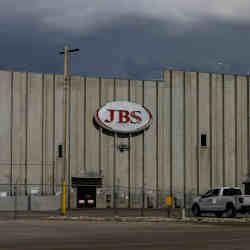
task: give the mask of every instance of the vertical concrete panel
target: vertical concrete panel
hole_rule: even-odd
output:
[[[224,146],[225,162],[224,169],[225,185],[233,186],[235,183],[235,80],[234,76],[229,75],[225,75],[224,78]]]
[[[135,204],[134,200],[135,198],[136,180],[135,175],[136,171],[134,158],[135,158],[134,152],[135,148],[135,136],[131,136],[130,141],[130,181],[131,199],[131,206],[132,208]],[[136,85],[137,81],[135,80],[131,80],[130,83],[129,95],[130,101],[136,103]]]
[[[141,207],[142,195],[142,183],[143,161],[144,163],[143,156],[143,133],[139,133],[141,134],[136,134],[132,136],[131,150],[132,154],[131,155],[131,161],[132,165],[131,167],[131,171],[132,179],[131,177],[132,193],[132,207],[136,208]],[[133,81],[131,84],[131,101],[139,104],[143,104],[143,82],[141,81]]]
[[[131,207],[134,207],[135,205],[134,199],[135,199],[136,182],[136,178],[135,172],[136,174],[135,160],[134,162],[135,154],[135,143],[136,137],[132,135],[130,140],[130,181],[131,199]],[[130,101],[136,103],[136,85],[137,81],[135,80],[131,80],[130,82],[130,86],[129,93]]]
[[[214,187],[223,185],[223,82],[222,75],[217,74],[213,74],[212,77],[211,88],[212,102],[211,106],[212,110],[211,120],[212,118],[211,124],[212,126],[211,131],[212,135],[211,136],[212,140],[211,145],[212,155],[211,153],[212,159],[212,169],[211,167],[212,173],[212,186]]]
[[[170,158],[171,146],[172,148],[170,137],[171,139],[170,128],[171,124],[170,117],[170,110],[171,106],[170,99],[170,73],[168,72],[164,81],[160,81],[158,87],[158,145],[158,179],[160,194],[160,205],[162,208],[165,204],[165,197],[170,195],[171,189],[171,170],[170,172],[171,165]]]
[[[193,198],[196,194],[197,188],[197,73],[187,72],[189,73],[185,73],[185,132],[185,158],[186,162],[185,167],[186,165],[185,176],[185,184],[186,202],[186,206],[190,206]]]
[[[45,194],[52,194],[54,190],[53,183],[54,185],[55,171],[55,159],[58,153],[55,149],[54,143],[55,139],[54,122],[55,122],[54,115],[54,98],[55,92],[54,79],[54,75],[48,74],[44,75],[43,83],[44,87],[43,93],[43,160],[44,174]]]
[[[0,166],[1,170],[0,181],[1,184],[6,183],[11,183],[12,179],[11,151],[12,147],[11,140],[11,121],[12,117],[11,108],[11,94],[12,96],[11,89],[12,73],[10,72],[0,71],[0,115],[1,113],[0,120],[0,149],[1,147],[0,156]],[[1,189],[2,191],[2,187],[0,187]]]
[[[114,159],[114,139],[113,134],[105,130],[102,130],[102,172],[104,175],[104,184],[107,189],[106,194],[112,194],[113,179]],[[101,82],[101,94],[102,92],[101,101],[101,105],[103,105],[114,100],[114,79],[102,79]]]
[[[13,183],[25,184],[25,159],[26,137],[26,89],[27,73],[14,73],[13,78],[13,96],[14,100],[13,101]]]
[[[206,191],[210,188],[211,182],[210,176],[211,172],[210,165],[210,151],[211,147],[210,142],[210,118],[209,120],[210,114],[210,91],[209,87],[210,83],[210,78],[209,74],[205,73],[200,73],[199,76],[199,132],[199,140],[200,142],[198,146],[199,146],[199,191],[202,193]],[[207,136],[207,147],[201,147],[201,135],[204,134]]]
[[[58,147],[58,145],[63,145],[64,139],[63,131],[64,127],[64,81],[63,76],[59,75],[55,75],[55,115],[55,144],[54,146],[57,153]],[[60,185],[61,185],[64,171],[63,170],[63,158],[58,158],[57,156],[56,160],[55,171],[55,176],[56,192],[60,191],[61,190]]]
[[[173,170],[172,168],[173,195],[177,200],[177,205],[182,207],[184,199],[184,138],[184,108],[183,102],[184,90],[184,81],[183,76],[184,76],[183,72],[175,71],[172,75],[172,134],[172,158]]]
[[[95,78],[87,78],[86,81],[86,119],[86,129],[87,133],[86,142],[87,142],[86,147],[86,173],[84,173],[88,176],[97,176],[99,173],[98,168],[99,170],[99,141],[98,136],[99,138],[98,128],[94,126],[93,118],[95,113],[99,106],[99,79]]]
[[[84,119],[85,91],[85,82],[84,78],[78,77],[71,77],[71,106],[70,129],[71,132],[70,137],[70,158],[71,176],[73,177],[84,176],[84,139],[85,141],[84,134],[84,129],[85,123]]]
[[[151,111],[153,118],[152,125],[144,133],[144,158],[145,168],[144,166],[145,174],[145,187],[146,201],[150,200],[153,204],[154,208],[156,205],[156,188],[157,188],[156,184],[157,180],[156,181],[157,176],[156,175],[157,171],[156,158],[156,125],[157,113],[156,106],[157,108],[156,91],[156,82],[152,81],[144,81],[144,105]]]
[[[250,142],[250,119],[249,115],[250,111],[250,78],[248,75],[247,80],[247,172],[248,174],[246,175],[250,176],[250,165],[249,167],[250,161],[250,144],[249,146]]]
[[[127,151],[120,152],[118,148],[117,149],[117,162],[120,164],[117,164],[116,171],[117,176],[116,177],[116,182],[117,186],[120,196],[119,195],[120,201],[120,207],[128,207],[128,175],[129,169],[128,171],[129,164],[128,159],[129,161],[129,155],[128,157],[129,152]],[[119,101],[128,101],[128,91],[129,81],[127,80],[117,80],[116,83],[116,100]],[[117,139],[118,147],[121,143],[122,144],[128,145],[129,141],[128,140],[128,135],[123,135],[125,136],[119,136]]]
[[[28,92],[27,94],[28,98],[27,102],[28,106],[27,112],[28,110],[27,133],[28,143],[27,148],[28,152],[27,153],[28,160],[27,182],[29,184],[44,184],[45,182],[44,169],[42,165],[43,147],[42,149],[43,143],[42,137],[43,133],[43,107],[43,99],[42,101],[43,95],[43,78],[42,74],[29,73],[28,76],[28,89],[27,87]]]
[[[241,185],[242,183],[242,182],[248,174],[248,166],[249,168],[248,159],[248,150],[249,146],[248,139],[248,126],[249,120],[248,107],[248,86],[247,88],[248,83],[248,79],[249,78],[245,77],[244,82],[242,89],[242,95],[243,97],[242,104],[244,112],[243,114],[242,131],[241,137],[242,139],[242,165],[241,172],[242,173],[238,174],[238,181]]]
[[[236,177],[235,184],[236,186],[240,186],[245,179],[247,175],[247,147],[248,149],[247,142],[247,121],[248,117],[247,110],[247,78],[242,76],[238,76],[240,77],[237,77],[236,86],[236,109],[237,107],[236,114],[236,155],[236,173],[235,171]]]

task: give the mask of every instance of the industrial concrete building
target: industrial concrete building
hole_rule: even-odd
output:
[[[164,207],[166,195],[174,197],[178,206],[189,206],[192,197],[212,187],[224,185],[240,186],[248,175],[249,167],[249,77],[241,76],[175,71],[165,71],[164,80],[150,81],[108,79],[72,76],[69,83],[68,94],[67,136],[68,144],[66,157],[67,161],[65,172],[63,168],[64,157],[60,157],[60,148],[64,141],[64,81],[61,75],[0,71],[0,165],[0,191],[11,195],[15,194],[13,188],[17,183],[20,195],[29,195],[32,188],[37,187],[40,196],[56,195],[61,189],[60,185],[65,173],[67,184],[73,186],[67,190],[71,207],[77,206],[79,189],[78,184],[93,193],[96,207],[116,206],[121,207]],[[96,111],[104,105],[116,101],[123,101],[140,104],[147,109],[152,116],[151,123],[140,131],[129,133],[119,133],[102,127],[95,119]]]

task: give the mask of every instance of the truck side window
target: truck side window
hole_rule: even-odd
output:
[[[241,195],[241,190],[239,189],[235,189],[234,188],[230,189],[230,191],[232,196],[237,195]]]
[[[231,196],[231,194],[230,189],[224,189],[223,192],[223,196]]]
[[[218,196],[220,192],[220,189],[216,189],[212,190],[213,197],[214,196]]]
[[[228,196],[241,195],[241,190],[240,189],[228,188],[229,189],[225,189],[223,190],[223,194],[224,196]]]

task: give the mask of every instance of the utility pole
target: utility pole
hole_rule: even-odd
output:
[[[68,101],[67,103],[68,97],[69,77],[69,59],[70,53],[77,52],[81,49],[75,48],[77,49],[70,49],[69,46],[65,46],[63,51],[59,53],[64,55],[64,128],[63,157],[63,171],[62,190],[62,197],[61,210],[61,214],[64,215],[66,214],[66,186],[67,166],[67,147],[68,141],[67,143],[68,117]]]

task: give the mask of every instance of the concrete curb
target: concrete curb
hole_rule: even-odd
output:
[[[191,217],[179,218],[155,217],[126,217],[120,216],[108,217],[76,216],[49,216],[51,217],[41,218],[44,220],[52,220],[63,221],[67,220],[72,221],[76,221],[97,222],[149,222],[153,223],[170,222],[192,223],[205,224],[224,224],[222,225],[231,224],[250,224],[250,218],[214,218],[206,217],[200,218],[202,217],[196,218]]]
[[[202,223],[219,224],[250,224],[250,218],[221,218],[201,217],[197,218],[191,217],[189,218],[185,218],[184,222],[197,223]]]
[[[54,220],[69,220],[74,221],[79,220],[79,221],[98,222],[167,222],[174,221],[172,222],[180,221],[180,219],[173,218],[153,217],[124,217],[120,216],[108,217],[95,217],[81,216],[77,217],[61,216],[52,216],[43,219]]]

